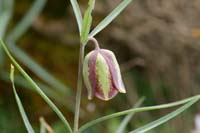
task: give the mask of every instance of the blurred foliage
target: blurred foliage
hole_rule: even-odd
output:
[[[186,1],[188,0],[135,0],[117,19],[97,36],[101,47],[113,50],[122,66],[124,80],[128,91],[127,95],[119,95],[114,99],[106,103],[98,100],[88,101],[86,96],[83,96],[81,123],[88,121],[103,115],[132,107],[138,98],[142,96],[146,97],[145,105],[153,105],[173,101],[199,93],[200,81],[200,66],[199,62],[200,52],[199,24],[200,2],[196,0]],[[25,35],[17,41],[17,45],[29,54],[35,60],[56,77],[71,88],[71,92],[75,92],[78,60],[79,38],[78,30],[75,18],[69,1],[63,0],[56,1],[52,0],[48,0],[43,12],[39,15]],[[10,83],[0,79],[0,128],[3,133],[7,133],[18,132],[23,133],[25,130],[15,102]],[[54,128],[55,132],[63,132],[63,125],[59,122],[57,118],[37,94],[23,87],[16,87],[21,88],[19,93],[30,120],[34,123],[35,127],[39,127],[39,117],[43,115],[49,124]],[[174,133],[178,132],[187,133],[193,129],[194,114],[198,113],[199,108],[195,106],[192,111],[185,113],[168,123],[150,132],[155,133],[159,132],[166,133]],[[93,27],[99,23],[120,1],[101,0],[103,1],[96,1],[96,5],[93,14]],[[34,0],[17,0],[14,6],[13,17],[8,27],[7,33],[12,30],[15,25],[28,10]],[[167,113],[169,110],[160,111],[137,114],[128,126],[127,131],[131,130],[155,119]],[[72,111],[75,97],[73,93],[70,97],[65,95],[58,101],[53,99],[72,123],[74,114],[59,101],[63,101],[64,104],[71,103]],[[108,121],[91,129],[88,133],[93,132],[97,133],[103,130],[106,132],[112,132],[122,119],[120,118]],[[85,10],[88,2],[79,0],[81,10]],[[41,80],[34,73],[24,66],[26,70],[34,79]],[[6,64],[2,70],[5,71],[9,70],[10,63],[7,59]],[[87,51],[94,48],[88,44]],[[61,92],[56,92],[58,98]],[[87,94],[84,88],[83,95]]]

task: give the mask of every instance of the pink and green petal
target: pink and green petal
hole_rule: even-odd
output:
[[[97,96],[100,98],[104,97],[104,100],[108,100],[110,99],[109,96],[110,91],[112,86],[111,77],[109,69],[109,67],[106,62],[106,61],[103,56],[99,53],[98,53],[95,67],[96,69],[96,71],[97,83],[98,81],[97,86],[99,87],[97,87],[100,91],[101,93],[102,91],[103,95],[102,97],[99,97],[100,95],[97,94]]]
[[[101,49],[101,53],[104,57],[106,61],[109,66],[110,71],[113,78],[113,81],[116,88],[117,90],[118,88],[119,92],[123,93],[127,93],[126,92],[122,79],[120,69],[117,61],[115,56],[113,52],[109,51],[110,50]]]
[[[84,79],[83,77],[84,81],[84,82],[88,92],[88,99],[92,99],[93,96],[92,91],[93,93],[91,83],[90,81],[91,81],[89,78],[90,73],[89,70],[90,72],[89,62],[91,55],[95,52],[91,52],[85,57],[83,65],[83,73]]]

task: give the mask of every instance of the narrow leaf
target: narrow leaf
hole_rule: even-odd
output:
[[[196,95],[196,96],[191,97],[178,101],[166,104],[159,105],[146,107],[143,107],[131,109],[119,112],[104,116],[89,122],[80,127],[79,131],[80,133],[85,130],[103,121],[114,118],[124,115],[132,113],[143,112],[145,111],[156,110],[172,107],[180,105],[188,102],[193,100],[197,98],[200,98],[200,95]]]
[[[17,104],[22,118],[25,126],[28,132],[29,133],[34,133],[34,131],[29,121],[24,109],[20,99],[17,93],[14,82],[14,67],[15,66],[11,65],[10,78],[10,79],[12,83],[13,90]]]
[[[176,110],[170,113],[165,116],[158,119],[150,123],[148,123],[148,124],[133,131],[129,132],[130,133],[143,133],[148,131],[168,121],[175,117],[187,109],[191,106],[200,99],[198,98],[197,98],[193,100],[184,105]]]
[[[63,101],[63,100],[65,97],[66,96],[61,93],[59,93],[55,90],[44,84],[39,81],[35,81],[38,85],[44,92],[48,96],[61,105],[67,108],[69,111],[74,112],[73,106],[74,108],[74,106],[72,102],[67,100]],[[26,79],[25,79],[20,75],[15,75],[15,85],[20,86],[26,89],[28,89],[35,92],[37,91],[28,83]],[[7,72],[0,72],[0,79],[6,82],[10,82],[9,75],[8,77],[9,73]]]
[[[116,133],[122,133],[125,128],[128,124],[131,119],[135,113],[131,113],[127,115],[123,120],[116,131]],[[138,102],[135,104],[133,108],[137,108],[137,107],[141,106],[141,105],[143,102],[145,98],[143,97],[141,98],[140,98]]]
[[[72,5],[73,9],[77,22],[80,35],[81,35],[82,23],[82,17],[81,12],[79,6],[77,2],[77,0],[70,0],[70,1]]]
[[[107,26],[123,11],[132,1],[133,0],[123,0],[113,11],[98,24],[92,31],[89,35],[89,37],[93,37]]]
[[[93,8],[94,10],[95,0],[89,0],[88,7],[86,11],[85,12],[84,18],[82,26],[81,37],[81,43],[84,44],[86,43],[88,39],[88,35],[90,31],[90,29],[92,22],[92,14],[91,16],[92,12]]]
[[[65,118],[64,116],[56,106],[46,95],[39,87],[31,78],[22,68],[16,61],[12,56],[8,50],[6,46],[2,40],[0,38],[0,43],[6,53],[10,59],[16,67],[25,78],[34,88],[37,92],[45,101],[58,116],[62,121],[70,133],[72,132],[72,130],[68,122]]]

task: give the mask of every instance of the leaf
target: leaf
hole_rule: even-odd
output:
[[[81,35],[82,23],[82,17],[81,12],[79,6],[77,2],[77,0],[70,0],[70,1],[72,5],[75,16],[77,21],[79,32],[80,36]]]
[[[133,131],[129,132],[130,133],[143,133],[152,129],[170,120],[178,115],[187,109],[191,106],[200,99],[198,98],[197,98],[193,100],[184,105],[176,110],[166,115],[165,116],[158,119],[150,123],[148,123],[148,124]]]
[[[89,35],[89,37],[93,37],[107,26],[123,11],[132,1],[133,0],[123,0],[113,11],[98,24],[92,31]]]
[[[84,44],[87,42],[88,38],[88,36],[90,29],[92,21],[92,14],[91,16],[92,12],[93,8],[94,10],[95,0],[89,0],[88,7],[86,11],[85,12],[85,13],[82,26],[81,37],[81,43]]]
[[[22,118],[25,126],[28,132],[29,133],[34,133],[34,131],[31,125],[25,112],[23,106],[19,97],[15,88],[14,79],[14,67],[15,66],[11,65],[10,78],[10,79],[12,83],[13,90],[17,104]]]
[[[12,56],[8,50],[6,46],[2,40],[0,38],[0,45],[1,45],[8,56],[13,63],[20,72],[29,83],[36,91],[45,101],[58,116],[62,121],[66,127],[69,132],[71,133],[72,131],[72,130],[68,122],[65,118],[64,116],[56,106],[46,95],[39,87],[31,78],[21,67]]]
[[[91,121],[85,124],[80,127],[79,132],[80,133],[85,130],[103,121],[117,117],[128,114],[133,113],[148,111],[152,110],[156,110],[172,107],[187,103],[188,102],[193,100],[197,98],[200,98],[200,95],[196,95],[196,96],[191,97],[178,101],[166,104],[159,105],[146,107],[143,107],[131,109],[119,112],[104,116],[97,119]]]
[[[46,131],[45,124],[44,123],[40,121],[40,133],[46,133]]]
[[[73,113],[74,111],[73,107],[74,107],[73,103],[67,100],[63,101],[63,100],[65,97],[65,95],[64,95],[60,93],[59,93],[52,88],[51,88],[48,86],[38,81],[35,81],[38,85],[44,92],[48,96],[54,100],[58,103],[67,108],[67,109]],[[23,77],[19,75],[15,75],[15,85],[17,85],[30,90],[36,92],[36,91]],[[6,81],[6,82],[10,82],[9,75],[8,77],[9,73],[7,72],[2,72],[4,71],[0,72],[0,79]]]
[[[128,124],[131,119],[135,113],[131,113],[127,115],[123,120],[116,131],[116,133],[122,133],[125,128]],[[137,107],[141,106],[141,105],[143,102],[145,98],[143,97],[141,98],[140,98],[138,102],[135,104],[133,108],[137,108]]]

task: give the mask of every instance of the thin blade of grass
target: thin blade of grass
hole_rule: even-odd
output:
[[[56,106],[46,95],[39,87],[31,78],[21,67],[12,56],[8,50],[6,46],[2,40],[0,38],[0,43],[6,53],[10,59],[19,71],[24,77],[31,85],[44,100],[51,108],[58,116],[62,121],[66,127],[69,132],[71,133],[72,131],[72,130],[68,122],[65,118],[64,116]]]
[[[200,98],[200,95],[196,95],[196,96],[191,97],[178,101],[166,104],[159,105],[146,107],[141,107],[127,110],[119,112],[104,116],[89,122],[81,126],[79,130],[80,133],[85,130],[103,121],[117,117],[128,114],[133,113],[143,112],[146,111],[157,110],[161,109],[168,108],[176,106],[183,104],[184,104],[197,98]]]
[[[125,117],[121,123],[116,131],[116,133],[122,133],[127,125],[128,125],[129,121],[131,120],[135,113],[131,113]],[[139,99],[139,101],[135,104],[133,108],[137,108],[137,107],[141,106],[141,105],[145,99],[144,97],[143,97]]]
[[[29,121],[24,109],[20,99],[17,93],[14,82],[14,66],[11,65],[10,78],[12,84],[13,90],[17,104],[22,118],[25,126],[28,132],[29,133],[34,133],[34,131]]]
[[[197,98],[193,100],[186,104],[174,111],[166,115],[165,116],[158,119],[150,123],[148,123],[148,124],[133,131],[129,132],[130,133],[143,133],[148,131],[156,127],[157,127],[162,124],[170,120],[178,115],[187,109],[199,100],[199,98]]]
[[[89,37],[93,37],[107,26],[123,11],[132,1],[133,0],[123,0],[113,11],[98,24],[92,31],[89,35]]]
[[[74,111],[74,105],[71,101],[65,100],[63,100],[65,97],[66,96],[61,93],[56,92],[53,88],[51,88],[48,86],[44,84],[39,81],[35,81],[45,94],[54,100],[61,105],[65,107],[70,111],[73,113]],[[19,86],[30,90],[36,92],[36,91],[23,77],[19,75],[15,75],[15,85],[18,85]],[[0,79],[6,82],[10,82],[9,75],[8,77],[9,73],[7,72],[1,72],[0,70]]]
[[[40,133],[46,133],[46,129],[44,123],[43,124],[40,120]]]
[[[77,2],[77,0],[70,0],[71,4],[73,8],[73,9],[76,19],[78,26],[80,36],[81,35],[82,23],[82,17],[81,12],[79,6]]]
[[[85,12],[82,26],[81,37],[81,43],[84,44],[86,43],[88,39],[88,35],[90,31],[90,29],[92,22],[92,14],[91,16],[92,12],[93,8],[94,10],[95,0],[89,0],[88,7],[86,11]]]

